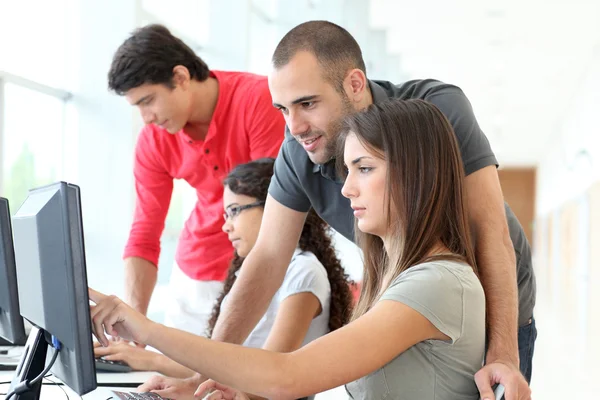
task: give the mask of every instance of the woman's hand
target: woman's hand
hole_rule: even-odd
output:
[[[94,342],[94,351],[95,357],[102,357],[107,360],[112,361],[122,361],[128,364],[132,369],[140,371],[157,371],[156,361],[160,355],[158,353],[151,351],[142,349],[125,341],[111,341],[108,347],[104,347],[97,342]]]
[[[184,379],[180,379],[161,376],[154,376],[146,382],[138,387],[137,391],[141,393],[152,392],[166,399],[189,400],[197,399],[195,398],[194,393],[200,382],[198,375]]]
[[[208,380],[199,386],[194,395],[195,397],[204,399],[209,400],[249,400],[249,397],[244,393],[240,391],[236,390],[224,385],[218,383],[213,380]]]
[[[100,343],[105,347],[109,346],[110,342],[106,337],[105,332],[110,335],[139,343],[146,343],[148,337],[153,323],[143,315],[131,308],[121,300],[114,296],[108,296],[89,288],[89,297],[96,305],[90,305],[90,314],[92,322],[92,329],[94,334]]]

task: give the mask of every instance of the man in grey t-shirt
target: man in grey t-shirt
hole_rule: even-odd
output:
[[[349,203],[340,193],[342,184],[336,176],[333,161],[337,135],[344,116],[365,108],[370,104],[392,97],[404,99],[423,99],[434,104],[447,116],[456,133],[467,175],[465,182],[470,221],[473,231],[477,261],[487,301],[488,340],[485,367],[477,373],[476,380],[482,397],[492,398],[491,383],[499,382],[506,386],[506,400],[526,399],[531,395],[526,381],[519,372],[519,362],[524,375],[529,379],[536,332],[533,317],[535,288],[529,247],[518,221],[504,203],[496,169],[497,162],[488,142],[478,125],[468,100],[459,88],[433,80],[413,81],[397,86],[388,82],[368,81],[359,46],[348,32],[334,24],[322,21],[312,21],[300,25],[288,33],[279,44],[273,56],[273,68],[269,81],[274,106],[281,109],[287,124],[286,136],[278,157],[259,237],[253,250],[246,259],[238,279],[214,331],[213,338],[241,344],[260,318],[280,284],[301,232],[306,213],[312,206],[335,230],[353,240],[353,218]]]

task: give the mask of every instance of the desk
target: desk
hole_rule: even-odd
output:
[[[136,387],[158,373],[154,372],[136,372],[127,373],[107,373],[101,372],[97,373],[98,388],[95,390],[81,397],[76,394],[68,387],[64,385],[60,386],[46,384],[42,385],[41,394],[41,400],[54,400],[67,399],[67,397],[72,400],[78,399],[89,400],[105,400],[111,397],[110,390],[126,391],[135,391]],[[14,375],[14,371],[0,371],[0,393],[7,393],[12,379]],[[51,377],[44,380],[44,383],[55,382],[60,382],[57,378]],[[67,395],[60,389],[64,389]]]

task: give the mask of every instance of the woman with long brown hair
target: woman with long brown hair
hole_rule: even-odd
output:
[[[483,289],[479,281],[469,231],[464,192],[464,171],[455,135],[446,117],[432,104],[419,100],[393,100],[369,106],[366,110],[348,117],[343,135],[343,155],[336,158],[343,161],[346,177],[342,193],[349,199],[355,215],[358,239],[365,258],[364,281],[360,299],[349,324],[293,352],[284,354],[242,347],[203,339],[153,323],[118,300],[90,290],[90,296],[97,304],[91,315],[98,317],[93,331],[105,343],[104,329],[139,342],[148,343],[201,374],[214,380],[200,385],[199,392],[214,391],[208,398],[240,399],[251,393],[270,398],[296,398],[323,391],[344,384],[353,399],[477,399],[479,394],[473,378],[483,363],[485,344],[485,301]]]

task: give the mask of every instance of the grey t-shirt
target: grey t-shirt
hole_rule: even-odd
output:
[[[482,286],[469,264],[452,261],[433,261],[411,267],[396,278],[382,296],[380,301],[388,300],[400,302],[414,309],[430,321],[436,328],[449,337],[451,341],[431,340],[421,342],[409,348],[377,371],[346,385],[346,390],[353,399],[381,400],[386,399],[421,400],[459,400],[478,399],[479,395],[473,376],[482,367],[485,350],[485,298]]]
[[[354,219],[349,200],[342,196],[341,191],[343,183],[336,175],[334,160],[322,165],[312,163],[303,147],[295,140],[286,126],[285,138],[275,163],[274,175],[268,193],[281,204],[297,211],[306,212],[312,207],[331,227],[350,240],[354,240]],[[488,141],[478,124],[469,101],[460,88],[431,79],[410,81],[398,86],[386,81],[368,81],[375,104],[390,98],[407,99],[422,99],[436,105],[446,116],[452,125],[458,141],[466,175],[470,174],[490,165],[499,165]],[[532,316],[535,303],[535,280],[533,271],[530,247],[519,222],[507,204],[505,204],[508,225],[515,252],[517,264],[517,280],[519,299],[519,325],[524,325]]]

